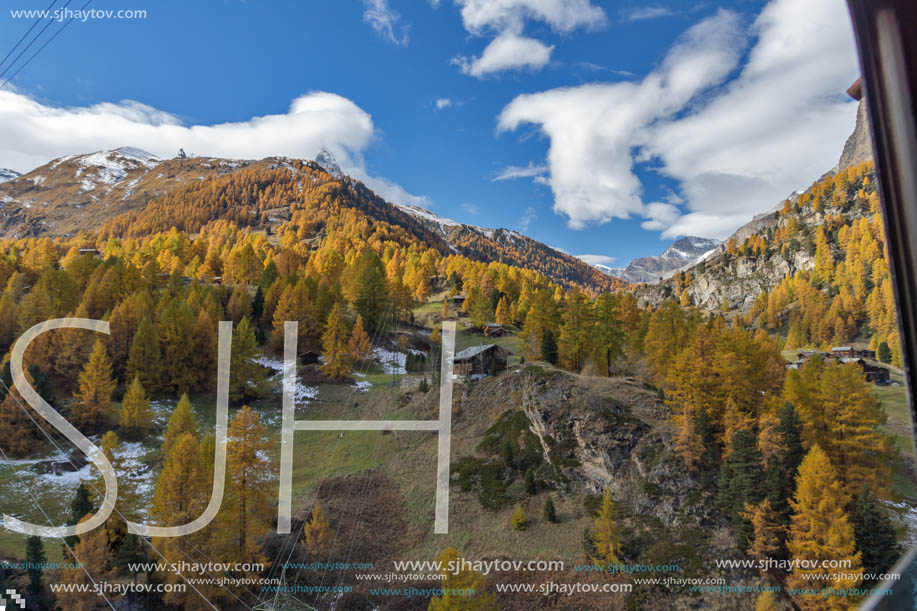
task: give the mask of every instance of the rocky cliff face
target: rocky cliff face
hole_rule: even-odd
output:
[[[668,423],[668,410],[652,392],[627,379],[594,380],[551,369],[535,366],[525,368],[521,377],[522,407],[542,445],[546,459],[559,475],[564,489],[575,492],[597,494],[609,487],[616,502],[623,503],[634,515],[653,515],[665,526],[712,521],[711,507],[702,502],[691,502],[688,497],[698,486],[679,462],[672,449],[671,429]]]
[[[634,380],[622,378],[596,378],[577,375],[536,363],[463,388],[467,393],[460,401],[463,418],[477,419],[485,414],[473,413],[483,405],[488,407],[491,419],[504,409],[521,409],[527,418],[529,430],[537,436],[548,470],[539,470],[559,493],[576,495],[599,494],[608,487],[614,498],[629,514],[651,516],[667,528],[687,524],[713,524],[719,520],[712,498],[699,488],[692,475],[685,470],[672,449],[671,411],[656,395]]]
[[[871,133],[866,112],[866,104],[865,100],[861,100],[858,107],[856,123],[854,131],[847,140],[838,164],[838,169],[845,169],[851,166],[856,165],[864,161],[873,159]]]

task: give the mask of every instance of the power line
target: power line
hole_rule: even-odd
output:
[[[1,67],[18,47],[28,36],[41,20],[43,16],[39,15],[33,23],[32,25],[13,46],[3,59],[0,62]],[[47,8],[44,13],[48,14],[58,0],[52,0],[51,4]]]
[[[75,468],[77,468],[70,457],[58,444],[49,433],[40,425],[12,391],[12,389],[0,378],[0,385],[14,400],[17,405],[52,444],[57,450],[67,457],[67,461]],[[192,583],[180,572],[175,572],[213,609],[217,611],[217,607],[213,605],[209,599]],[[145,537],[138,535],[141,541],[145,542],[158,555],[165,561],[168,559],[153,545],[151,541],[147,541]],[[129,520],[114,506],[113,511],[126,522]],[[100,493],[90,479],[89,484],[95,493]],[[54,524],[46,514],[49,524]],[[5,454],[0,447],[0,453]],[[39,505],[39,509],[44,513],[44,511]],[[114,609],[114,605],[113,607],[109,601],[109,605]]]
[[[24,54],[42,35],[54,22],[53,20],[49,20],[48,22],[30,42],[20,52],[16,57],[4,70],[0,75],[2,79]],[[66,9],[73,0],[68,0],[61,10]],[[9,79],[5,82],[9,83]]]
[[[61,538],[61,540],[67,548],[70,553],[77,562],[82,570],[93,584],[93,586],[97,586],[96,582],[91,575],[82,562],[80,562],[78,557],[65,538]],[[16,476],[19,480],[21,485],[28,491],[30,491],[30,487],[24,483],[21,475],[7,456],[4,450],[0,446],[0,453],[13,471]],[[29,493],[32,498],[32,502],[43,515],[48,522],[49,525],[53,526],[53,522],[50,517],[35,497]],[[99,594],[103,597],[110,608],[115,611],[115,607],[105,594],[103,589],[99,589]]]

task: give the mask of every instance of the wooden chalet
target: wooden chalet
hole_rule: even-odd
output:
[[[488,337],[504,337],[507,333],[506,329],[502,325],[495,323],[486,323],[484,326],[484,335]]]
[[[485,344],[487,345],[474,346],[461,351],[454,356],[454,374],[461,376],[486,376],[492,371],[503,371],[507,368],[508,352],[497,344]]]

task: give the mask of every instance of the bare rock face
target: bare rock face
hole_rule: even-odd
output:
[[[566,492],[599,494],[608,487],[616,501],[623,504],[634,514],[653,516],[667,527],[682,524],[712,523],[716,520],[711,504],[673,452],[668,410],[655,394],[633,380],[586,378],[539,365],[524,367],[517,379],[521,386],[522,408],[530,423],[530,430],[540,439],[545,459],[559,476],[560,485]]]
[[[873,159],[873,154],[871,136],[868,119],[866,113],[866,105],[865,100],[861,100],[858,107],[856,123],[854,131],[849,137],[846,142],[838,164],[838,169],[842,170],[848,167],[856,165],[865,161]]]

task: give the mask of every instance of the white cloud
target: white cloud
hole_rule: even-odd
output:
[[[616,261],[615,257],[597,254],[582,254],[580,255],[576,255],[577,258],[591,265],[601,265],[610,266]]]
[[[447,108],[452,106],[454,104],[450,98],[440,98],[436,100],[435,105],[437,109],[442,109]]]
[[[774,0],[766,6],[750,28],[742,28],[736,15],[722,11],[691,28],[671,49],[661,64],[640,82],[586,85],[519,96],[506,106],[498,118],[498,131],[514,130],[525,124],[535,125],[551,140],[547,157],[550,172],[548,180],[555,196],[554,211],[566,216],[574,229],[636,214],[646,218],[643,228],[663,231],[663,236],[694,235],[722,238],[756,214],[774,207],[791,191],[804,187],[834,165],[854,123],[855,105],[842,96],[858,69],[848,18],[843,0]],[[642,186],[633,168],[637,162],[645,162],[660,173],[675,180],[684,203],[676,197],[647,204],[642,201]],[[744,65],[730,82],[722,83],[736,69],[740,55],[749,41],[753,46]]]
[[[589,0],[455,0],[456,5],[460,7],[464,26],[470,33],[479,35],[487,31],[521,31],[523,23],[526,19],[543,22],[558,32],[569,32],[578,27],[596,28],[606,24],[606,15],[602,9],[591,4]]]
[[[535,211],[532,207],[528,207],[520,220],[519,229],[523,232],[527,231],[531,223],[538,219],[537,215]]]
[[[602,9],[591,4],[590,0],[454,0],[456,5],[460,7],[464,28],[474,36],[494,36],[480,56],[470,57],[458,56],[451,61],[465,74],[479,78],[502,71],[523,69],[540,70],[549,62],[553,47],[533,38],[522,35],[526,21],[543,22],[554,32],[568,33],[577,28],[597,29],[607,23],[606,15]]]
[[[622,11],[621,15],[624,21],[636,21],[657,19],[674,15],[674,11],[665,7],[659,6],[647,6],[635,8],[627,11]]]
[[[659,126],[647,141],[645,155],[657,157],[664,165],[663,172],[679,181],[690,211],[665,232],[666,237],[698,234],[721,238],[755,214],[772,208],[793,191],[805,187],[834,165],[854,124],[856,105],[843,94],[859,72],[848,14],[843,0],[775,0],[765,7],[752,27],[758,39],[739,77],[729,84],[723,93],[692,114]]]
[[[313,159],[324,146],[333,153],[344,172],[365,182],[382,196],[399,203],[427,204],[426,198],[412,195],[396,184],[384,178],[369,176],[361,154],[377,138],[371,116],[347,98],[328,92],[311,92],[294,99],[287,113],[254,117],[246,121],[209,125],[185,125],[178,117],[135,101],[104,103],[82,107],[57,107],[44,104],[18,92],[0,90],[0,166],[27,171],[58,157],[115,148],[128,145],[144,149],[164,158],[174,157],[180,147],[195,155],[242,159],[256,159],[275,155]]]
[[[470,203],[463,203],[459,206],[467,213],[473,215],[478,215],[480,211],[477,205]]]
[[[554,47],[546,45],[538,40],[518,35],[508,31],[500,34],[489,43],[480,56],[476,56],[469,59],[460,56],[453,59],[452,63],[459,66],[462,73],[479,78],[495,73],[510,70],[528,69],[535,71],[540,70],[550,61],[550,57]]]
[[[674,223],[679,217],[681,213],[675,205],[668,203],[654,202],[646,205],[642,214],[649,219],[641,223],[642,229],[657,231],[666,229]]]
[[[407,46],[409,25],[399,25],[401,18],[399,14],[388,6],[387,0],[364,0],[365,10],[363,16],[363,21],[370,24],[382,37],[397,45]],[[395,31],[400,29],[400,34]]]
[[[493,178],[492,182],[496,182],[521,178],[534,178],[543,176],[548,170],[548,165],[536,165],[531,162],[526,166],[508,166],[502,170]]]
[[[644,212],[644,206],[640,198],[641,184],[634,173],[631,152],[646,126],[662,117],[678,111],[698,93],[722,81],[736,66],[743,46],[738,34],[738,16],[726,10],[693,27],[681,37],[659,67],[639,83],[591,84],[519,96],[503,109],[498,119],[498,131],[514,130],[524,124],[537,125],[550,140],[547,162],[550,169],[550,184],[555,196],[554,211],[568,217],[570,226],[579,229],[592,222],[603,222]]]

